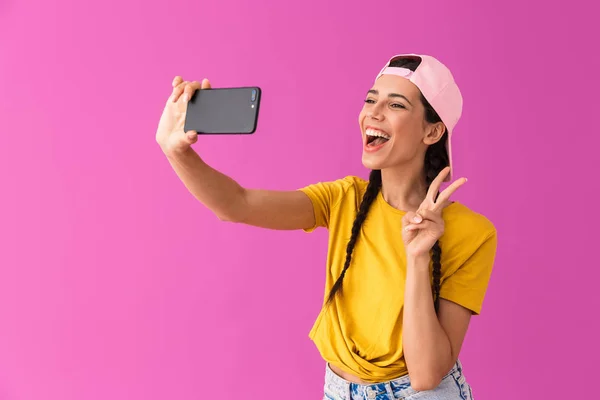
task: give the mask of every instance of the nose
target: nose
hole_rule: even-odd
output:
[[[370,108],[367,114],[367,117],[375,120],[380,121],[384,118],[383,117],[382,109],[379,104],[375,104],[374,106]]]

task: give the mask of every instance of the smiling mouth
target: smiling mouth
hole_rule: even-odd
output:
[[[381,131],[375,129],[367,128],[365,134],[366,132],[366,142],[367,146],[374,147],[379,146],[387,142],[391,137]]]

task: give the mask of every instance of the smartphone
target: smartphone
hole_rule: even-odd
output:
[[[257,87],[237,87],[235,88],[216,88],[197,90],[188,103],[184,127],[184,131],[194,130],[200,134],[251,134],[256,131],[261,98],[261,89]]]

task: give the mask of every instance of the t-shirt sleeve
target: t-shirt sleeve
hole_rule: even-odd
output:
[[[497,244],[497,232],[494,230],[465,262],[451,275],[441,284],[440,293],[440,297],[458,304],[472,311],[475,316],[480,314],[495,260]]]
[[[307,195],[311,201],[313,206],[315,221],[315,226],[303,230],[306,232],[311,232],[320,227],[328,228],[332,209],[340,202],[343,196],[352,183],[349,177],[329,182],[321,182],[298,189]]]

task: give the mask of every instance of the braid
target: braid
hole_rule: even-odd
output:
[[[351,236],[347,245],[346,253],[346,257],[343,269],[339,277],[332,288],[327,300],[327,304],[331,303],[337,293],[342,290],[342,285],[343,279],[350,265],[353,251],[361,228],[365,220],[370,207],[376,198],[381,187],[381,170],[374,170],[370,172],[369,183],[363,197],[352,227]]]
[[[429,187],[435,178],[449,163],[448,157],[445,148],[445,144],[447,140],[447,130],[441,140],[429,147],[425,156],[425,170],[427,187]],[[433,266],[433,284],[434,306],[436,313],[439,311],[439,301],[441,281],[441,248],[438,239],[432,248],[431,255]],[[436,198],[439,194],[439,191]]]
[[[441,248],[438,240],[432,248],[433,275],[433,286],[434,302],[434,306],[436,314],[439,310],[439,301],[441,282]]]

